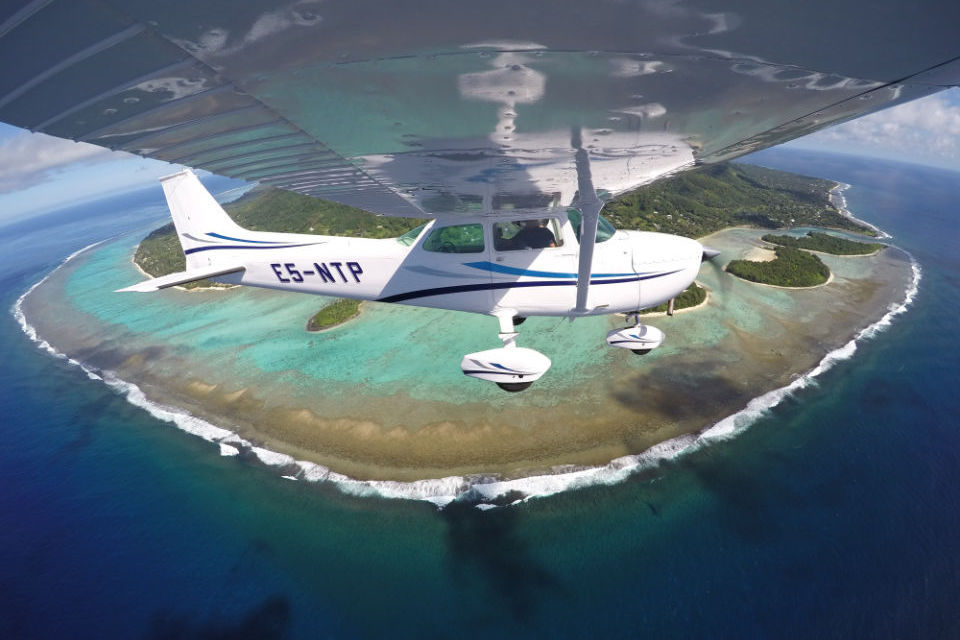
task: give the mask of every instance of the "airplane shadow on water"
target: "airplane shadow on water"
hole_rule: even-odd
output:
[[[567,595],[566,590],[557,577],[547,570],[543,564],[531,554],[530,545],[516,529],[520,518],[519,509],[508,507],[487,511],[478,510],[472,503],[458,501],[446,506],[439,514],[447,526],[449,569],[454,580],[466,588],[473,587],[472,581],[481,582],[478,586],[488,592],[490,597],[501,602],[517,623],[532,619],[540,599],[554,599],[558,595]],[[491,609],[491,619],[499,616]]]
[[[720,361],[700,361],[695,368],[688,363],[674,361],[653,367],[627,381],[610,396],[625,407],[643,413],[655,412],[670,420],[684,420],[712,412],[711,407],[722,401],[730,405],[730,399],[743,396],[745,402],[749,398],[741,388],[721,373],[725,364]]]
[[[232,621],[217,620],[195,621],[188,616],[166,611],[159,611],[154,615],[150,628],[144,637],[148,640],[165,640],[170,639],[189,640],[279,640],[290,636],[291,608],[289,600],[286,596],[278,594],[266,598],[239,619]]]
[[[125,412],[130,405],[123,399],[111,394],[99,396],[95,400],[82,404],[71,416],[70,423],[74,426],[72,438],[63,445],[62,449],[55,454],[54,459],[74,455],[86,448],[95,442],[99,425],[98,420],[91,420],[89,416],[102,416],[110,412]]]
[[[710,520],[720,527],[729,531],[752,545],[761,545],[773,542],[782,535],[782,524],[777,521],[771,500],[773,493],[768,486],[759,486],[752,470],[739,468],[724,456],[719,457],[707,454],[679,463],[696,477],[699,487],[711,497],[715,505]]]

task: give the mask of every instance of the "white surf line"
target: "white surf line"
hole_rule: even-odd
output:
[[[346,495],[427,501],[441,508],[458,499],[470,500],[480,509],[493,508],[492,501],[515,494],[514,504],[584,487],[618,484],[640,470],[657,466],[661,463],[695,451],[704,446],[729,439],[742,432],[791,394],[812,384],[815,379],[838,363],[854,356],[859,341],[872,338],[892,324],[893,319],[912,306],[923,271],[909,252],[913,277],[901,304],[893,304],[881,319],[858,332],[847,344],[826,354],[815,367],[789,384],[754,398],[743,409],[697,433],[683,435],[657,444],[641,453],[620,457],[602,466],[557,468],[555,473],[508,480],[489,475],[457,476],[408,482],[392,481],[358,480],[333,471],[325,466],[259,447],[230,430],[215,425],[180,409],[151,402],[136,384],[119,379],[112,371],[97,371],[57,351],[39,336],[23,316],[21,305],[27,295],[69,261],[96,243],[73,254],[18,299],[13,311],[25,333],[44,350],[84,371],[91,379],[100,380],[157,419],[174,424],[177,428],[217,445],[222,456],[251,455],[264,465],[278,468],[284,479],[331,483]]]
[[[830,190],[831,198],[835,195],[839,202],[839,210],[841,215],[856,223],[860,224],[871,229],[878,234],[876,239],[881,240],[893,238],[893,236],[874,224],[868,222],[857,217],[852,212],[848,207],[846,197],[843,193],[853,186],[846,183],[838,183],[838,186]]]
[[[46,341],[41,338],[35,328],[27,322],[22,309],[23,303],[27,296],[51,277],[61,268],[76,257],[106,241],[102,240],[86,246],[70,254],[55,268],[21,295],[11,307],[11,313],[25,334],[42,349],[57,358],[65,360],[70,364],[77,366],[84,370],[89,378],[95,380],[101,380],[100,376],[85,367],[79,362],[56,350]]]
[[[793,392],[808,386],[819,376],[840,362],[851,358],[857,350],[857,344],[862,340],[872,338],[890,326],[895,317],[907,311],[914,301],[922,275],[922,270],[913,256],[907,252],[911,260],[912,280],[906,291],[904,300],[899,304],[892,304],[888,311],[881,319],[859,331],[852,339],[842,346],[826,354],[815,367],[786,386],[766,393],[751,400],[744,409],[720,421],[700,434],[699,439],[704,440],[727,438],[738,433],[751,424]]]

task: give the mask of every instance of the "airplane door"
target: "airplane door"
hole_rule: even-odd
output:
[[[494,309],[521,309],[534,310],[544,313],[564,313],[575,305],[575,287],[568,286],[571,276],[575,278],[577,254],[576,247],[565,241],[559,219],[551,217],[509,220],[494,220],[491,225],[492,238],[489,263]]]
[[[489,313],[492,306],[492,295],[490,289],[489,244],[484,224],[478,221],[466,221],[453,224],[445,220],[434,224],[416,244],[402,267],[397,289],[405,292],[405,300],[416,300],[417,305],[483,313]]]

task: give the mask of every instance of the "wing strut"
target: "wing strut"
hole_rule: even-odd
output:
[[[578,180],[578,196],[577,205],[582,217],[581,224],[576,306],[574,310],[574,314],[583,314],[587,311],[586,304],[592,270],[592,263],[600,212],[604,204],[597,196],[592,180],[588,152],[582,147],[579,129],[574,129],[572,144],[577,150],[575,157]]]

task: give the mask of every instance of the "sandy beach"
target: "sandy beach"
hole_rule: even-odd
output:
[[[246,318],[256,308],[259,320],[283,328],[282,339],[246,325],[227,335],[197,292],[150,297],[155,314],[128,305],[144,304],[145,296],[101,296],[92,302],[82,297],[98,290],[98,281],[83,291],[77,284],[93,266],[81,260],[67,266],[26,299],[23,310],[40,334],[60,351],[139,386],[151,402],[179,408],[271,450],[320,464],[354,478],[409,481],[453,475],[494,474],[508,478],[606,463],[684,434],[696,433],[742,408],[758,394],[783,386],[882,315],[903,293],[911,271],[908,259],[895,248],[861,261],[826,260],[836,276],[828,285],[799,291],[759,287],[705,267],[699,278],[711,291],[707,304],[677,316],[642,318],[667,333],[665,346],[644,357],[606,347],[601,336],[623,320],[615,317],[570,323],[534,318],[521,329],[521,343],[540,349],[554,359],[554,369],[524,394],[506,394],[460,375],[456,368],[465,341],[482,339],[482,320],[454,314],[452,324],[433,311],[374,305],[353,321],[321,334],[306,334],[305,348],[285,348],[288,335],[304,336],[301,319],[287,332],[288,317],[270,322],[290,306],[249,290],[211,293],[227,317]],[[759,230],[730,229],[704,239],[722,252],[723,261],[760,252]],[[353,335],[390,325],[397,343],[381,341],[378,351],[364,356],[348,345]],[[269,367],[251,356],[268,353]],[[140,313],[138,321],[122,321],[125,314]],[[429,329],[441,323],[449,330],[438,334]],[[429,356],[410,355],[412,348],[422,348]]]

